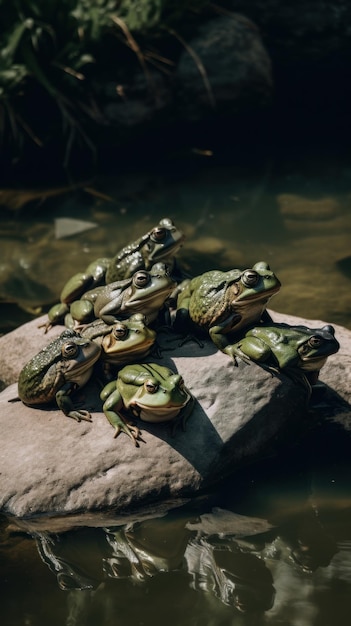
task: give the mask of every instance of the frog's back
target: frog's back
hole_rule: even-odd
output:
[[[24,366],[20,373],[18,383],[18,394],[21,400],[25,403],[35,403],[48,402],[54,397],[55,393],[53,386],[47,387],[44,382],[48,371],[54,364],[53,358],[48,358],[48,355],[43,351],[41,351]]]
[[[36,403],[49,402],[54,396],[57,390],[54,385],[55,375],[55,364],[60,359],[62,344],[71,336],[73,331],[67,330],[32,357],[20,372],[18,383],[18,394],[21,400],[26,403]],[[52,369],[49,373],[50,367]]]
[[[218,270],[212,270],[201,275],[192,280],[189,286],[191,293],[189,308],[189,313],[192,320],[201,326],[208,327],[222,313],[226,306],[226,295],[229,283],[240,277],[240,270],[232,270],[229,272],[225,272]]]

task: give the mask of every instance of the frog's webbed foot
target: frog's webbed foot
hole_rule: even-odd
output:
[[[53,328],[54,324],[50,321],[48,319],[48,321],[39,325],[38,324],[38,328],[44,328],[44,334],[45,334],[50,330]]]
[[[250,365],[251,365],[252,361],[237,345],[230,345],[225,347],[222,351],[230,357],[233,361],[235,367],[238,367],[238,359],[242,360],[245,364]]]
[[[69,417],[76,420],[77,422],[84,421],[92,422],[92,418],[90,413],[86,410],[73,410],[68,413],[66,413],[67,417]]]
[[[192,341],[196,343],[201,348],[205,347],[204,346],[203,342],[195,335],[191,333],[185,334],[187,335],[181,334],[172,333],[171,337],[165,340],[166,343],[169,343],[177,341],[177,345],[169,349],[176,349],[176,347],[181,347],[187,343]]]
[[[191,333],[188,334],[182,337],[182,339],[178,344],[179,347],[181,347],[186,343],[193,341],[194,342],[201,348],[205,347],[204,346],[203,342],[195,335]]]
[[[140,429],[136,426],[132,424],[121,419],[121,421],[113,426],[115,429],[114,438],[117,438],[121,432],[123,432],[130,437],[136,447],[140,447],[139,441],[146,442],[142,438]]]

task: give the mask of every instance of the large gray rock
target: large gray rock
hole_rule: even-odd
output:
[[[194,411],[188,421],[186,433],[180,430],[172,437],[169,425],[141,424],[144,442],[136,449],[124,434],[114,440],[113,430],[102,412],[97,383],[94,378],[77,395],[77,400],[92,412],[93,423],[77,422],[65,417],[56,407],[31,408],[19,402],[9,403],[17,394],[16,380],[24,363],[63,329],[57,328],[45,336],[35,320],[0,338],[0,376],[9,385],[0,395],[0,424],[2,439],[0,458],[0,511],[22,517],[26,516],[76,514],[83,511],[93,512],[112,507],[115,513],[124,514],[129,510],[169,499],[190,497],[218,482],[226,475],[261,456],[277,451],[282,443],[298,433],[306,413],[306,390],[283,375],[272,376],[260,367],[240,362],[237,369],[228,357],[217,351],[209,341],[202,350],[193,342],[173,351],[164,352],[160,363],[172,367],[182,373],[186,384],[196,399]],[[320,377],[347,400],[350,387],[350,332],[337,326],[337,337],[341,344],[340,352],[330,358]],[[305,321],[273,313],[274,320],[297,324]],[[307,321],[309,326],[320,327],[324,322]]]

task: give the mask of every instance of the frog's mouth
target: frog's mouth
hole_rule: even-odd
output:
[[[325,355],[327,356],[305,357],[300,357],[302,363],[301,364],[301,369],[305,371],[311,371],[320,370],[325,364],[329,355]]]
[[[253,301],[264,303],[268,302],[270,298],[280,290],[280,283],[269,289],[263,291],[263,292],[253,290],[247,290],[240,295],[235,298],[235,303],[245,304],[247,302],[249,303]]]
[[[149,254],[149,259],[154,262],[161,261],[167,258],[171,255],[174,255],[177,251],[183,244],[186,235],[180,235],[179,233],[179,237],[172,242],[167,244],[159,243],[154,244],[154,248]]]
[[[141,403],[138,401],[133,404],[135,405],[130,405],[130,409],[134,414],[144,421],[148,422],[169,421],[177,417],[179,413],[183,407],[186,403],[179,405],[168,404],[164,406],[150,406],[146,404]]]
[[[118,355],[138,353],[141,350],[146,350],[152,346],[155,340],[155,339],[151,337],[145,338],[141,341],[136,338],[131,342],[125,341],[112,341],[111,336],[104,342],[102,342],[103,351],[107,354],[113,356],[114,354]]]
[[[91,369],[100,356],[101,352],[101,347],[96,343],[92,343],[89,349],[81,360],[78,359],[70,363],[69,360],[66,364],[66,367],[62,368],[64,375],[67,380],[75,380],[85,373]]]
[[[126,307],[130,306],[130,304],[134,305],[144,305],[150,302],[157,302],[160,298],[164,296],[164,300],[166,300],[167,296],[172,292],[175,286],[175,283],[171,283],[167,282],[167,284],[162,287],[158,288],[146,295],[144,291],[144,293],[139,295],[136,291],[130,298],[128,302],[126,303]]]

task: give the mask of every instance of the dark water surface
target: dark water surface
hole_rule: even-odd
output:
[[[349,624],[351,588],[351,510],[349,441],[332,423],[326,423],[283,452],[282,457],[267,460],[234,476],[215,492],[172,509],[162,517],[105,525],[82,519],[79,527],[65,532],[48,532],[45,525],[23,529],[13,519],[0,521],[0,620],[5,626],[144,625],[256,625],[260,624],[338,626]],[[30,317],[37,308],[55,302],[66,279],[99,256],[109,256],[168,215],[188,236],[178,258],[183,267],[192,274],[215,268],[249,267],[259,260],[268,261],[282,283],[282,290],[270,303],[274,310],[351,327],[351,210],[351,164],[301,156],[299,162],[268,162],[252,171],[236,166],[213,167],[208,156],[206,167],[190,165],[188,173],[165,172],[89,181],[88,189],[25,205],[20,211],[3,210],[0,214],[0,293],[1,329],[4,333]],[[96,227],[76,235],[60,237],[58,220],[66,217],[93,222]],[[110,202],[95,192],[109,195]]]

